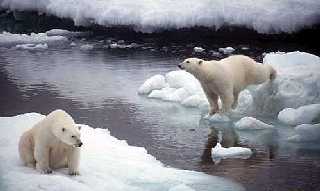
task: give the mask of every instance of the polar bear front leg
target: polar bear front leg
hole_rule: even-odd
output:
[[[48,147],[38,144],[36,144],[35,149],[36,168],[36,169],[40,170],[41,173],[48,174],[52,173],[52,169],[49,166],[50,153],[50,149]]]
[[[76,147],[72,147],[74,148],[70,148],[70,150],[68,152],[68,171],[69,175],[77,175],[81,174],[79,172],[80,154],[80,148]]]
[[[210,91],[208,87],[206,86],[202,86],[209,103],[209,112],[208,114],[209,116],[214,114],[218,112],[219,108],[218,103],[218,95]]]
[[[231,107],[233,108],[231,109],[236,109],[236,108],[238,104],[238,99],[239,93],[238,92],[234,92],[233,96],[234,94],[234,100]]]

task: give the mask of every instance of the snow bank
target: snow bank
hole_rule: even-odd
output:
[[[272,128],[275,126],[267,124],[255,118],[251,117],[244,117],[239,120],[239,121],[235,123],[235,128],[240,129],[249,129],[247,130],[254,129],[254,130],[261,129],[265,129]]]
[[[9,46],[21,44],[42,44],[46,43],[50,45],[51,44],[55,44],[65,42],[69,40],[65,37],[61,36],[49,36],[45,33],[31,33],[30,35],[24,34],[14,34],[6,32],[4,32],[0,34],[0,46]]]
[[[246,90],[242,91],[239,96],[239,104],[234,112],[251,115],[257,114],[275,116],[284,108],[296,108],[300,106],[317,103],[320,103],[320,58],[314,55],[302,52],[291,52],[289,53],[268,53],[264,58],[264,64],[270,64],[277,70],[278,74],[277,78],[272,82],[267,82],[257,86],[251,86]],[[184,71],[173,71],[168,73],[158,81],[147,80],[145,83],[149,84],[146,93],[150,97],[168,101],[174,101],[188,107],[196,107],[201,108],[208,105],[208,102],[199,82],[190,74]],[[142,84],[139,90],[144,89]],[[316,116],[316,110],[314,110],[315,114]]]
[[[313,122],[313,120],[319,119],[320,121],[320,104],[309,104],[311,105],[302,106],[296,109],[290,108],[283,109],[278,115],[278,119],[283,123],[294,126],[302,124],[309,124]]]
[[[86,191],[92,190],[97,191],[111,190],[114,191],[157,191],[202,190],[200,191],[213,190],[243,190],[242,187],[225,179],[204,174],[192,171],[180,170],[166,167],[152,156],[148,154],[144,148],[130,146],[124,141],[119,140],[111,136],[108,130],[102,129],[94,129],[86,125],[82,125],[81,132],[82,140],[84,144],[82,148],[80,170],[81,175],[75,177],[67,175],[67,169],[60,169],[49,175],[41,174],[33,169],[23,166],[19,158],[17,145],[19,138],[22,133],[45,116],[35,113],[30,113],[12,117],[0,117],[0,130],[7,133],[0,134],[0,190],[14,191],[19,190],[31,191],[36,190],[54,190],[65,191],[69,190]]]
[[[215,160],[217,160],[229,158],[234,158],[249,159],[252,154],[252,153],[251,149],[242,147],[232,147],[226,148],[222,147],[220,143],[216,143],[218,144],[212,149],[212,158]]]
[[[294,131],[295,133],[296,134],[288,138],[288,141],[295,142],[320,142],[320,124],[303,124],[295,127]]]
[[[84,25],[96,24],[106,26],[128,26],[133,27],[136,31],[151,32],[160,29],[175,29],[200,26],[208,27],[217,29],[223,26],[244,26],[262,33],[291,33],[314,25],[319,23],[319,12],[320,2],[317,0],[310,0],[306,1],[300,0],[289,0],[275,1],[271,0],[257,1],[253,3],[249,0],[232,1],[218,0],[211,1],[205,0],[190,0],[183,3],[178,0],[153,0],[155,1],[143,0],[134,1],[128,0],[80,0],[76,1],[54,0],[44,0],[40,1],[30,0],[0,0],[0,7],[12,10],[34,10],[39,12],[57,16],[61,18],[69,18],[73,20],[76,25]]]
[[[47,43],[43,43],[45,44],[20,44],[16,45],[17,50],[18,49],[33,50],[41,50],[48,49],[48,47]]]

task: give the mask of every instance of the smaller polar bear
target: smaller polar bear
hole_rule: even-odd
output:
[[[183,69],[195,76],[199,81],[205,93],[210,105],[209,111],[209,115],[214,115],[217,111],[222,113],[227,112],[231,109],[235,109],[238,103],[238,94],[249,85],[254,84],[260,84],[266,82],[266,81],[275,79],[276,75],[275,69],[270,65],[257,63],[249,57],[241,55],[235,55],[219,60],[206,61],[196,58],[188,58],[178,65],[180,69]],[[218,101],[219,96],[222,102],[222,110],[219,110]]]
[[[48,115],[42,120],[36,124],[29,130],[27,131],[21,136],[19,144],[19,153],[21,158],[26,166],[32,167],[37,169],[46,174],[51,173],[53,169],[68,167],[69,173],[71,175],[78,175],[79,173],[80,148],[82,145],[80,138],[80,133],[79,129],[70,115],[62,110],[55,110]]]

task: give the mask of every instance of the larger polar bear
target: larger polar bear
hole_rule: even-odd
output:
[[[19,154],[25,165],[31,167],[35,167],[43,173],[51,173],[53,169],[68,167],[70,175],[78,175],[79,173],[80,148],[82,144],[80,137],[80,132],[78,127],[70,115],[62,110],[55,110],[48,115],[42,120],[36,124],[29,130],[27,131],[21,136],[19,144]]]
[[[257,63],[249,57],[241,55],[235,55],[219,60],[205,61],[198,58],[188,58],[178,65],[181,68],[194,75],[199,81],[205,93],[210,105],[209,111],[209,115],[212,115],[217,112],[228,112],[231,108],[235,109],[238,103],[238,94],[249,85],[254,84],[260,84],[269,80],[273,80],[276,76],[276,71],[271,65]],[[222,102],[222,110],[219,110],[218,101],[219,96]]]

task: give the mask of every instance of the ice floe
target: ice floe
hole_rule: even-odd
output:
[[[213,160],[217,160],[229,158],[234,158],[249,159],[252,154],[252,153],[251,149],[242,147],[231,147],[227,148],[223,147],[220,143],[216,143],[218,144],[212,149],[212,156]]]
[[[2,32],[4,33],[0,33],[0,46],[14,46],[20,44],[42,44],[47,43],[48,45],[53,44],[63,43],[69,40],[66,37],[62,36],[49,36],[45,33],[31,33],[30,35],[26,34],[15,34],[7,32]]]
[[[35,113],[30,113],[11,117],[0,117],[0,130],[7,133],[0,134],[0,190],[5,191],[10,191],[23,190],[28,191],[39,190],[55,190],[64,191],[71,190],[88,191],[92,190],[99,191],[107,190],[120,191],[125,191],[129,190],[136,191],[177,191],[181,190],[204,191],[208,191],[214,189],[218,191],[237,190],[244,190],[241,186],[225,179],[193,171],[181,170],[173,168],[167,167],[148,153],[144,148],[131,146],[124,141],[119,140],[111,135],[107,129],[95,129],[85,125],[81,125],[81,136],[84,144],[81,151],[80,176],[73,177],[68,175],[66,169],[55,170],[53,174],[47,175],[42,174],[35,170],[28,167],[24,167],[20,161],[17,147],[19,138],[23,132],[31,127],[45,116]]]
[[[240,93],[238,106],[235,110],[235,112],[251,115],[266,115],[275,116],[282,110],[286,108],[296,108],[305,105],[320,103],[320,59],[318,56],[303,52],[297,52],[281,53],[268,53],[264,58],[264,64],[271,64],[277,71],[277,77],[273,82],[269,82],[256,86],[250,86],[245,90]],[[201,108],[209,104],[199,82],[190,74],[184,71],[172,71],[164,75],[146,81],[145,84],[148,84],[145,94],[153,93],[150,97],[168,101],[169,100],[180,103],[185,106]],[[139,92],[146,88],[146,85],[143,85],[139,88]],[[174,97],[174,99],[168,99],[168,97]],[[181,96],[176,96],[178,94]]]

